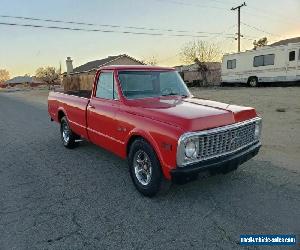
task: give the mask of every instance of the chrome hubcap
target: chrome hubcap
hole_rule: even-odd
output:
[[[67,144],[69,141],[70,137],[70,133],[68,125],[65,123],[63,123],[62,126],[62,133],[63,139]]]
[[[250,85],[254,87],[257,85],[255,84],[257,84],[255,79],[253,79],[250,81]]]
[[[135,175],[139,182],[144,186],[148,185],[150,183],[152,175],[152,168],[150,159],[148,155],[143,151],[141,150],[139,150],[135,153],[133,163],[134,165]]]

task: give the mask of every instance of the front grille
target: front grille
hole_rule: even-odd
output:
[[[237,127],[232,127],[225,130],[221,130],[210,134],[199,135],[199,148],[198,159],[203,160],[211,158],[230,153],[246,146],[250,144],[256,140],[254,136],[255,132],[255,122],[250,123]]]

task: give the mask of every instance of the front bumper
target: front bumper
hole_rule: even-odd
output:
[[[261,146],[260,142],[257,143],[232,154],[212,159],[191,164],[187,166],[183,167],[178,167],[175,169],[171,170],[172,181],[179,182],[186,181],[190,179],[198,174],[202,172],[207,172],[207,170],[210,174],[219,173],[225,173],[235,169],[240,165],[245,162],[254,157],[258,153]]]

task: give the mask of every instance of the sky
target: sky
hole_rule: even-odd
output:
[[[92,60],[100,59],[112,55],[127,54],[137,59],[148,59],[155,56],[160,66],[175,66],[183,63],[179,54],[182,47],[189,42],[196,40],[201,40],[217,44],[223,53],[237,52],[237,41],[233,38],[237,30],[237,11],[229,10],[243,2],[242,1],[230,0],[127,0],[120,1],[116,0],[105,1],[101,0],[88,0],[84,1],[72,0],[53,0],[49,1],[31,0],[1,0],[0,15],[28,17],[90,23],[100,25],[117,25],[123,28],[117,28],[36,21],[0,17],[0,23],[7,23],[28,24],[102,30],[139,32],[150,33],[157,33],[161,35],[136,35],[130,34],[61,30],[56,30],[43,28],[21,27],[0,25],[0,69],[7,69],[12,77],[27,74],[34,75],[37,68],[41,66],[50,66],[59,67],[60,62],[64,71],[66,57],[70,56],[73,60],[74,67],[78,66]],[[300,0],[246,0],[247,6],[241,8],[241,32],[244,37],[241,42],[241,50],[251,49],[253,40],[267,36],[270,42],[292,37],[300,37]],[[144,30],[127,28],[123,26],[154,28],[160,30]],[[186,31],[185,33],[167,32],[167,29]],[[180,37],[171,36],[167,34],[181,34],[192,35]],[[216,34],[199,33],[199,32],[220,33]]]

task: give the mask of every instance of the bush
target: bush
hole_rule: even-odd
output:
[[[0,88],[7,88],[8,86],[8,84],[2,83],[0,84]]]

